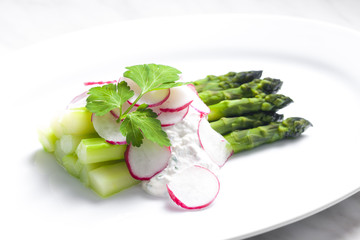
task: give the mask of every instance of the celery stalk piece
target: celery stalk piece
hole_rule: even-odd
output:
[[[75,177],[79,178],[80,177],[80,173],[84,165],[82,164],[78,161],[78,157],[74,154],[67,154],[62,158],[62,162],[64,167],[68,173]]]
[[[57,138],[60,139],[63,134],[63,129],[61,124],[60,121],[61,114],[59,114],[52,118],[52,119],[50,123],[50,127],[54,133]]]
[[[60,140],[58,140],[55,142],[54,155],[57,161],[60,165],[63,165],[62,160],[63,158],[66,154],[62,149],[60,145]]]
[[[140,182],[133,178],[130,174],[128,170],[127,166],[125,162],[121,162],[115,164],[103,166],[93,170],[89,172],[90,183],[90,187],[100,196],[104,198],[119,192],[136,184]]]
[[[65,135],[61,136],[60,141],[60,145],[63,151],[67,154],[74,153],[79,144],[82,139],[93,138],[98,137],[98,135],[96,134],[92,134],[88,135]]]
[[[82,139],[78,147],[77,146],[76,153],[81,163],[85,164],[101,162],[124,159],[124,154],[126,149],[126,145],[113,145],[107,142],[101,138],[91,138],[89,139]]]
[[[80,142],[84,137],[80,136],[72,135],[63,135],[60,139],[60,146],[63,151],[67,154],[69,154],[74,153],[76,149]]]
[[[65,111],[62,115],[59,120],[59,122],[63,130],[63,134],[72,135],[83,135],[96,133],[92,123],[91,121],[91,117],[92,113],[90,112],[85,108],[77,108],[75,109],[69,109]]]
[[[47,128],[42,128],[38,129],[38,138],[43,147],[44,150],[51,153],[54,152],[55,148],[55,143],[57,140],[57,136],[56,138],[54,131],[49,127],[45,127]]]
[[[93,170],[100,167],[117,163],[121,162],[123,160],[112,160],[114,161],[99,162],[97,163],[83,164],[79,161],[78,160],[78,164],[81,164],[82,167],[80,172],[79,175],[80,181],[86,186],[90,186],[89,172],[92,170]]]
[[[80,172],[79,177],[80,181],[86,186],[89,187],[90,183],[89,177],[88,175],[88,171],[83,164],[83,167]]]

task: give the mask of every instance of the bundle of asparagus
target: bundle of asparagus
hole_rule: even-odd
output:
[[[211,111],[208,117],[212,128],[224,136],[229,141],[235,152],[239,152],[257,147],[264,144],[273,142],[287,138],[293,138],[301,135],[311,124],[307,119],[296,117],[291,117],[284,120],[282,115],[275,112],[293,102],[291,98],[281,94],[276,94],[281,87],[283,82],[279,79],[269,78],[260,79],[263,71],[249,71],[247,72],[230,72],[224,75],[218,76],[210,75],[203,79],[195,81],[194,85],[199,94],[199,96],[209,107]]]

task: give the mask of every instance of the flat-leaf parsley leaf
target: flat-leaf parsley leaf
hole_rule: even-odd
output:
[[[181,83],[175,83],[175,81],[179,80],[179,75],[181,72],[175,68],[168,66],[164,65],[148,64],[141,65],[137,65],[129,67],[126,67],[127,71],[124,73],[124,77],[130,78],[139,85],[142,90],[142,95],[150,91],[157,89],[161,89],[163,84],[166,88],[170,88],[174,86],[177,86]]]
[[[143,138],[145,137],[150,140],[157,143],[162,146],[169,146],[171,145],[166,133],[162,130],[161,126],[161,122],[156,118],[157,114],[150,109],[144,104],[143,104],[138,107],[136,111],[129,113],[123,121],[120,126],[120,130],[123,135],[126,136],[126,141],[131,144],[135,146],[139,147],[142,143]]]
[[[98,116],[101,116],[107,113],[116,108],[121,108],[124,103],[135,94],[130,88],[124,80],[116,84],[109,84],[99,87],[94,87],[90,89],[88,93],[89,95],[86,101],[87,101],[86,108],[91,112]]]

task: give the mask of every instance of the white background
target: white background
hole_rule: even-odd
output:
[[[104,24],[134,19],[149,18],[161,16],[175,16],[201,14],[227,13],[285,15],[324,21],[340,25],[360,31],[360,1],[354,0],[301,0],[296,1],[274,0],[185,0],[178,1],[170,0],[65,0],[0,0],[0,57],[5,59],[6,55],[33,44],[37,44],[63,34]],[[360,239],[360,194],[357,194],[330,208],[307,219],[250,239],[255,240],[280,240],[284,239],[299,240],[356,240]]]

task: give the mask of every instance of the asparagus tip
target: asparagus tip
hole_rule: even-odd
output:
[[[290,130],[288,131],[287,132],[286,137],[297,137],[301,135],[306,129],[313,126],[311,122],[303,118],[297,117],[290,117],[292,118],[287,118],[287,119],[283,121],[283,125],[287,127]]]

